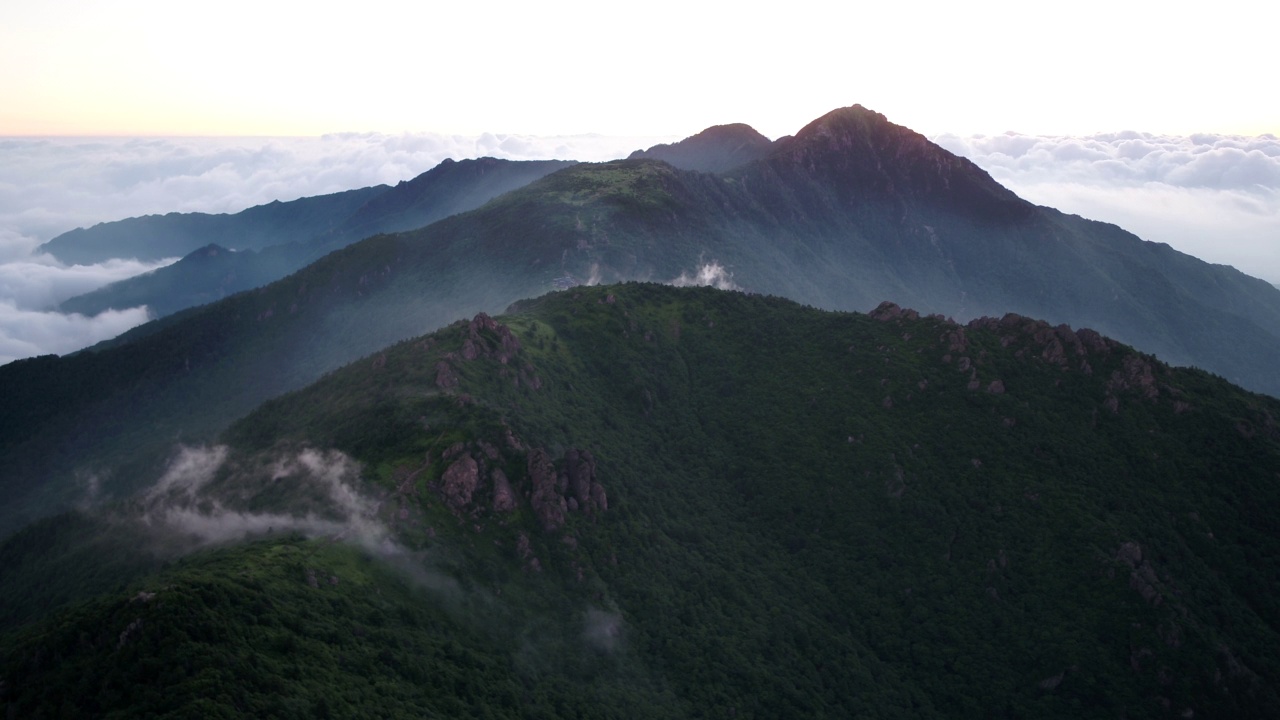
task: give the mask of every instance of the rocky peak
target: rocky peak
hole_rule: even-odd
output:
[[[804,180],[831,190],[845,202],[864,204],[875,201],[900,203],[925,202],[930,208],[956,211],[968,217],[1014,220],[1035,214],[1035,207],[999,184],[975,164],[950,152],[908,128],[894,124],[878,113],[858,105],[834,110],[806,125],[792,138],[778,141],[758,172]]]
[[[521,348],[519,341],[506,325],[499,323],[482,311],[468,323],[468,337],[463,341],[462,357],[467,360],[473,360],[479,357],[493,357],[503,364],[507,364]]]
[[[884,301],[867,315],[875,320],[886,321],[898,319],[914,320],[919,318],[919,313],[915,310],[902,308],[895,303],[888,301]]]

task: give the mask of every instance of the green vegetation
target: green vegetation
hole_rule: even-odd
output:
[[[519,304],[500,320],[519,342],[477,320],[397,344],[260,407],[224,433],[232,458],[203,493],[237,512],[286,512],[303,507],[288,487],[258,470],[299,447],[335,448],[361,461],[363,488],[402,550],[384,554],[396,570],[356,548],[290,536],[203,552],[144,579],[145,568],[120,568],[108,595],[24,623],[4,638],[3,701],[22,717],[98,714],[314,716],[325,708],[335,716],[460,715],[587,717],[1169,717],[1191,709],[1199,716],[1274,717],[1280,710],[1280,528],[1271,510],[1280,502],[1280,404],[1197,370],[1173,369],[1116,342],[1015,316],[962,326],[885,307],[870,315],[822,312],[768,296],[630,284],[570,290]],[[547,529],[531,502],[533,454],[540,447],[567,473],[571,448],[589,450],[609,504],[604,512],[569,511],[563,526]],[[504,472],[517,496],[514,510],[495,511],[497,489],[485,473],[466,503],[450,504],[444,478],[461,453]],[[0,553],[56,561],[74,544],[53,530],[72,516],[9,540]],[[31,587],[30,575],[1,581],[0,593],[50,605],[74,599]]]
[[[656,700],[639,687],[613,698],[593,695],[591,683],[600,676],[628,680],[615,662],[580,639],[582,617],[567,617],[544,632],[566,631],[582,660],[570,666],[543,666],[536,647],[520,647],[531,638],[500,637],[477,622],[485,610],[449,602],[356,549],[291,537],[262,541],[180,562],[137,588],[82,605],[18,640],[18,650],[9,652],[3,703],[22,717],[126,717],[419,718],[423,717],[534,718],[633,716],[623,709]],[[510,654],[523,650],[532,655],[517,663]]]
[[[961,319],[1010,312],[1096,329],[1171,362],[1205,367],[1253,390],[1280,394],[1273,358],[1280,357],[1280,290],[1228,268],[1212,266],[1109,226],[1034,206],[1012,195],[975,166],[862,108],[848,108],[826,115],[755,160],[716,175],[684,171],[659,161],[642,159],[574,165],[417,231],[373,236],[343,248],[270,285],[150,323],[74,357],[42,359],[0,367],[0,388],[31,401],[0,404],[0,535],[75,504],[92,477],[108,496],[124,497],[161,466],[175,443],[204,443],[263,401],[303,386],[358,357],[480,311],[497,314],[514,302],[574,283],[688,279],[714,263],[726,272],[718,278],[750,292],[774,294],[828,310],[868,310],[884,300]],[[407,218],[421,198],[408,183],[370,200],[371,223],[354,222],[343,233],[385,229],[374,220]],[[710,159],[733,145],[711,142],[668,149]],[[470,166],[474,182],[486,168]]]

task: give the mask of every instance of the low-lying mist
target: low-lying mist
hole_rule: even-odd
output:
[[[170,541],[170,546],[186,551],[274,532],[293,532],[355,543],[377,554],[395,555],[407,552],[392,540],[389,530],[377,518],[378,502],[358,491],[360,465],[340,451],[306,448],[268,458],[232,459],[232,451],[227,446],[181,447],[162,476],[139,496],[137,521]]]

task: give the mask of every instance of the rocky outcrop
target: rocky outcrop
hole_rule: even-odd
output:
[[[1122,544],[1116,555],[1116,560],[1122,562],[1131,569],[1130,578],[1130,587],[1141,595],[1149,603],[1158,607],[1163,601],[1163,594],[1158,590],[1159,580],[1152,566],[1144,560],[1142,549],[1138,543],[1129,541]]]
[[[1130,355],[1123,359],[1121,369],[1114,371],[1108,381],[1107,388],[1109,393],[1116,393],[1126,390],[1134,390],[1148,399],[1154,400],[1159,396],[1159,392],[1151,363],[1144,357],[1137,355]]]
[[[514,510],[516,506],[516,498],[506,474],[499,468],[495,468],[490,475],[493,485],[493,512],[509,512]]]
[[[462,351],[464,360],[474,360],[480,357],[496,358],[501,364],[507,364],[521,348],[519,341],[506,325],[499,323],[485,313],[478,313],[468,324],[468,337],[464,340]]]
[[[535,514],[545,532],[553,532],[564,526],[567,504],[563,494],[563,488],[557,487],[558,478],[551,461],[545,450],[537,447],[527,453],[527,471],[531,486],[530,501]]]
[[[597,482],[593,482],[591,489],[591,499],[596,508],[600,511],[603,512],[608,510],[608,502],[606,492],[603,486]]]
[[[596,464],[594,458],[588,450],[569,449],[565,456],[565,472],[567,480],[567,489],[571,499],[575,500],[577,508],[589,514],[594,512],[607,510],[607,501],[604,489],[596,479]]]
[[[442,360],[437,363],[436,368],[437,373],[435,383],[437,387],[443,390],[457,386],[459,382],[456,372],[447,360]]]
[[[441,493],[445,502],[453,511],[460,512],[470,504],[479,481],[479,469],[475,460],[469,455],[464,455],[449,466],[444,473],[441,480]]]
[[[499,323],[485,313],[479,313],[470,321],[465,324],[465,336],[458,351],[446,353],[436,365],[436,386],[444,391],[459,385],[458,373],[454,363],[464,363],[482,359],[493,359],[504,365],[510,363],[521,348],[520,342],[507,326]],[[518,371],[518,377],[523,376],[527,384],[537,389],[541,384],[532,366],[526,362],[523,369]],[[508,371],[503,368],[504,377]]]
[[[911,309],[904,309],[894,303],[885,300],[867,315],[875,320],[886,321],[897,319],[915,320],[919,318],[919,313]]]
[[[519,558],[524,564],[525,569],[532,572],[540,572],[542,568],[540,562],[532,548],[531,542],[527,534],[521,532],[517,539],[516,551]]]

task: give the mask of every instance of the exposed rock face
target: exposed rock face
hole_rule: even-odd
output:
[[[887,321],[900,318],[910,320],[918,319],[920,314],[916,311],[911,309],[904,309],[894,303],[888,301],[884,301],[867,315],[870,317],[882,321]]]
[[[1157,587],[1159,583],[1158,577],[1151,565],[1143,560],[1143,555],[1140,545],[1135,542],[1124,542],[1115,556],[1117,560],[1124,563],[1131,568],[1130,581],[1130,587],[1141,595],[1148,603],[1159,606],[1163,601],[1163,597]]]
[[[493,357],[503,364],[507,364],[521,348],[520,343],[507,326],[497,322],[485,313],[479,313],[468,324],[469,337],[463,343],[463,357],[467,360],[473,360],[479,357]],[[487,336],[489,334],[496,335],[496,340]]]
[[[459,381],[456,373],[450,364],[444,360],[440,360],[436,366],[437,374],[435,383],[439,389],[447,389],[458,385]]]
[[[460,511],[471,502],[472,496],[478,484],[479,470],[476,461],[468,455],[463,455],[444,472],[441,482],[441,491],[446,504],[455,511]]]
[[[518,437],[517,438],[508,426],[504,430],[504,440],[508,448],[518,451],[523,451],[525,448],[523,444]]]
[[[527,469],[532,488],[530,499],[534,512],[545,531],[552,532],[564,526],[567,504],[562,494],[562,488],[557,488],[557,476],[546,452],[540,448],[534,448],[527,453]]]
[[[498,512],[509,512],[515,509],[516,499],[508,479],[503,471],[499,468],[495,468],[491,474],[493,485],[493,511]]]
[[[1159,394],[1151,364],[1146,358],[1136,355],[1131,355],[1123,359],[1122,369],[1113,372],[1108,384],[1108,391],[1113,392],[1132,389],[1137,391],[1148,399],[1156,399]]]
[[[606,492],[603,486],[597,482],[593,482],[591,489],[591,498],[592,502],[599,511],[603,512],[608,510],[608,502]]]
[[[518,537],[516,550],[518,556],[525,564],[526,569],[533,572],[541,572],[541,565],[532,548],[530,539],[525,533],[521,532]]]
[[[589,452],[571,449],[566,452],[565,463],[568,491],[573,498],[577,500],[579,506],[585,506],[590,496],[590,485],[594,478],[595,468],[594,460]]]
[[[591,453],[585,450],[570,449],[566,452],[565,461],[569,493],[577,502],[577,506],[587,513],[607,510],[607,501],[604,489],[597,480],[595,460]]]

